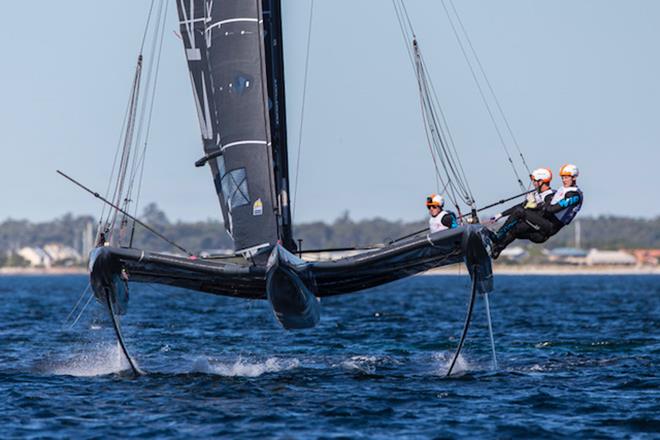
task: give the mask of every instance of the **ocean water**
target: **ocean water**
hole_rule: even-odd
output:
[[[490,297],[499,368],[493,371],[483,300],[478,300],[468,339],[454,376],[444,377],[462,328],[470,286],[466,276],[420,276],[394,283],[360,294],[324,299],[321,325],[306,331],[283,331],[275,322],[266,302],[236,300],[161,286],[133,285],[129,313],[122,320],[123,332],[132,355],[146,375],[135,379],[126,369],[104,309],[92,300],[74,327],[64,321],[88,283],[85,276],[30,277],[0,277],[0,422],[2,438],[207,437],[248,438],[555,438],[657,438],[660,434],[660,276],[496,276],[496,290]]]

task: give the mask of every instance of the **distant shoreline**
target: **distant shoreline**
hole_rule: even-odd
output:
[[[556,275],[560,276],[577,275],[660,275],[660,266],[617,266],[613,265],[593,266],[574,266],[552,265],[496,265],[492,266],[494,275]],[[424,275],[459,275],[468,273],[464,265],[454,265],[452,266],[432,269],[422,274]]]
[[[17,267],[2,267],[0,270],[0,276],[23,275],[43,276],[58,275],[88,275],[88,269],[81,267],[61,267],[49,268]]]
[[[494,275],[660,275],[660,266],[596,266],[573,266],[551,265],[494,265],[493,269]],[[31,276],[88,275],[87,269],[82,267],[32,268],[10,267],[1,267],[0,276]],[[419,275],[425,276],[432,275],[465,275],[467,271],[464,265],[454,265],[446,267],[432,269]]]

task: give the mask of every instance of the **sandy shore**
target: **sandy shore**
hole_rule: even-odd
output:
[[[493,270],[495,275],[660,275],[660,266],[573,266],[551,265],[494,265]],[[0,269],[0,276],[5,275],[49,276],[54,275],[88,275],[87,269],[82,267],[32,268],[4,267]],[[428,271],[420,275],[466,275],[466,269],[464,265],[453,265]]]
[[[0,270],[0,276],[5,275],[31,275],[38,276],[61,275],[87,275],[88,273],[87,269],[82,267],[67,267],[45,268],[35,268],[13,267],[2,267]]]
[[[656,275],[660,274],[660,266],[616,266],[612,265],[594,266],[575,266],[553,265],[496,265],[493,266],[493,271],[495,275]],[[454,275],[466,273],[466,268],[462,265],[455,265],[436,269],[425,272],[424,275]]]

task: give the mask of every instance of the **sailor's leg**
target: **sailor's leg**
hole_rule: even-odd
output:
[[[535,243],[543,243],[548,240],[549,236],[546,235],[542,233],[537,232],[535,233],[529,234],[529,240]]]
[[[541,211],[528,210],[524,214],[524,221],[529,224],[532,228],[541,233],[549,237],[551,235],[555,232],[555,225],[548,219],[544,217]]]
[[[524,209],[521,207],[517,207],[513,211],[509,216],[501,228],[496,232],[495,237],[495,241],[498,242],[504,238],[520,221],[520,219],[524,217]]]
[[[534,231],[528,224],[523,221],[518,221],[497,241],[493,247],[491,255],[492,259],[497,259],[502,251],[517,238],[528,239],[530,235]]]
[[[537,211],[530,211],[526,213],[523,221],[532,228],[532,230],[529,235],[529,240],[535,243],[542,243],[548,240],[549,237],[555,234],[558,230],[552,222],[543,216],[541,212]]]
[[[500,236],[498,232],[498,237],[494,244],[491,252],[491,256],[493,259],[497,259],[502,251],[512,242],[514,241],[516,237],[514,231],[513,233],[513,228],[507,231],[504,235]]]

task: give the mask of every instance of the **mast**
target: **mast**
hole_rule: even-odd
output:
[[[266,68],[272,148],[278,208],[278,225],[283,246],[290,251],[296,251],[296,246],[292,232],[291,213],[289,199],[289,179],[285,89],[281,0],[262,0],[263,18],[263,25],[265,37]]]

